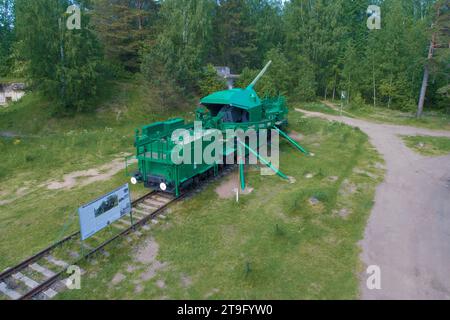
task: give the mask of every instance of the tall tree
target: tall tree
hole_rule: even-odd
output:
[[[118,64],[128,71],[133,72],[139,71],[140,67],[140,51],[144,41],[154,25],[160,5],[155,0],[92,0],[93,16],[93,24],[98,35],[104,47],[106,58],[113,64]]]
[[[250,17],[252,13],[249,1],[243,0],[222,0],[218,1],[217,18],[215,22],[215,41],[217,53],[221,64],[227,65],[237,72],[239,72],[245,67],[251,67],[255,60],[258,48],[257,45],[257,32],[256,25],[252,23]]]
[[[147,77],[152,80],[159,80],[161,77],[165,79],[175,79],[178,85],[187,89],[191,89],[196,88],[199,77],[203,67],[206,63],[212,46],[212,18],[214,14],[215,0],[167,0],[162,3],[160,14],[159,27],[160,32],[155,43],[150,44],[144,52],[142,70]]]
[[[12,52],[12,48],[14,41],[14,32],[13,28],[14,12],[14,0],[0,0],[0,76],[4,76],[9,73],[10,64],[11,62],[9,58]]]
[[[449,51],[450,47],[450,6],[447,0],[437,1],[435,8],[436,13],[434,18],[434,22],[431,29],[431,39],[428,51],[428,55],[426,60],[424,63],[424,71],[417,112],[417,116],[421,117],[423,112],[425,100],[427,94],[427,90],[430,73],[431,72],[437,75],[443,75],[444,81],[447,81],[445,88],[449,83],[449,75],[448,77],[450,66],[449,67],[450,55]]]
[[[32,86],[40,91],[47,97],[56,102],[62,112],[73,111],[78,111],[86,108],[88,99],[97,93],[97,82],[99,75],[98,69],[100,60],[100,50],[95,37],[89,28],[89,18],[85,14],[84,6],[81,7],[81,20],[82,24],[80,30],[69,30],[66,26],[66,22],[69,17],[65,12],[71,3],[65,0],[38,0],[34,1],[22,0],[16,0],[16,22],[17,34],[20,41],[19,49],[21,57],[27,61],[26,75]]]
[[[335,91],[337,78],[338,60],[344,49],[348,39],[343,38],[345,33],[349,34],[346,25],[343,21],[347,21],[349,17],[343,18],[344,14],[343,7],[346,1],[333,1],[319,0],[315,1],[303,0],[298,0],[287,3],[285,13],[286,19],[286,50],[292,61],[299,55],[303,57],[302,61],[307,61],[314,74],[314,81],[317,85],[314,92],[326,94],[330,87]]]
[[[263,63],[264,58],[269,51],[280,46],[284,43],[283,22],[283,0],[247,0],[250,14],[246,22],[250,26],[255,30],[255,45],[257,49],[254,53],[248,67],[259,68]]]

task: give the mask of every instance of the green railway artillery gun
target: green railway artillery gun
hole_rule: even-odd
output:
[[[289,178],[279,170],[267,159],[259,154],[259,147],[270,142],[272,129],[304,154],[309,155],[307,151],[283,131],[288,125],[287,117],[288,113],[285,98],[281,96],[261,99],[253,88],[270,66],[270,61],[250,85],[246,89],[235,88],[228,90],[216,92],[201,99],[200,106],[196,111],[196,122],[188,123],[183,119],[179,118],[151,124],[136,130],[135,143],[136,153],[135,157],[138,163],[138,171],[131,175],[132,184],[142,183],[148,188],[174,194],[178,197],[182,191],[197,183],[201,179],[211,175],[217,175],[224,165],[230,163],[230,157],[239,164],[240,172],[241,189],[245,190],[245,181],[244,168],[246,156],[253,156],[283,179]],[[202,154],[211,144],[213,133],[218,131],[228,138],[218,153],[212,152],[216,161],[206,162],[201,159],[195,159],[195,154]],[[247,132],[252,129],[257,133],[258,141],[256,148],[252,148],[245,138],[240,140],[238,136],[233,136],[230,144],[229,132]],[[180,163],[174,154],[187,158],[191,160]],[[175,133],[183,131],[183,142],[178,141]],[[263,129],[269,133],[263,139],[261,133]],[[128,157],[127,162],[127,175],[128,171]],[[182,146],[180,152],[180,142]]]

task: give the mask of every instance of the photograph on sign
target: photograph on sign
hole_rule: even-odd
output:
[[[85,240],[114,222],[124,216],[131,213],[131,200],[128,183],[123,186],[100,198],[84,206],[79,208],[80,227],[81,231],[82,240]]]

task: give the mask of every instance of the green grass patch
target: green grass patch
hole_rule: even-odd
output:
[[[337,123],[302,118],[299,113],[290,112],[290,128],[306,137],[299,143],[315,154],[315,157],[306,157],[284,141],[281,146],[281,170],[297,181],[293,185],[276,177],[261,176],[255,167],[247,169],[248,184],[256,190],[237,204],[233,199],[218,199],[215,189],[222,181],[215,182],[199,194],[172,207],[167,219],[142,236],[119,240],[108,247],[109,257],[100,255],[80,266],[87,271],[81,291],[67,291],[57,297],[61,299],[353,299],[358,297],[359,245],[373,201],[375,186],[382,180],[382,172],[377,164],[382,161],[361,131]],[[53,117],[52,107],[45,99],[32,92],[22,100],[0,111],[0,270],[16,263],[78,229],[76,208],[128,181],[122,170],[109,180],[70,189],[49,190],[44,183],[50,180],[59,180],[64,174],[98,167],[127,152],[133,152],[133,130],[142,125],[179,115],[192,120],[195,105],[185,101],[175,105],[162,104],[157,93],[139,80],[127,83],[113,83],[110,92],[96,111],[71,117]],[[166,266],[155,272],[154,277],[141,278],[152,267],[134,260],[135,251],[152,238],[159,246],[157,260]],[[132,187],[133,197],[137,197],[147,192],[142,187]],[[118,272],[127,277],[117,284],[110,282]],[[58,255],[69,258],[65,250],[77,251],[79,248],[64,248]],[[355,174],[354,169],[364,170],[371,175]],[[108,237],[110,230],[106,230],[99,237]]]
[[[311,103],[307,103],[299,104],[298,107],[305,110],[310,111],[317,112],[334,115],[340,115],[340,112],[320,102],[313,102]]]
[[[420,154],[427,156],[438,156],[445,155],[450,153],[450,138],[444,137],[417,136],[404,136],[403,139],[408,147]]]
[[[415,113],[410,112],[406,112],[385,108],[368,106],[361,108],[350,108],[345,105],[341,113],[345,116],[350,117],[360,118],[379,123],[386,123],[419,127],[437,130],[450,130],[450,115],[440,112],[428,112],[426,110],[421,118],[417,118]],[[297,105],[301,108],[305,110],[340,116],[340,102],[336,101],[337,102],[327,102],[327,104],[320,102],[306,103]],[[335,108],[330,107],[334,104]]]
[[[97,168],[119,158],[124,158],[126,153],[134,153],[134,129],[158,120],[179,116],[192,117],[190,110],[195,110],[195,105],[181,99],[177,105],[166,105],[160,102],[158,94],[147,84],[139,79],[122,82],[108,83],[97,109],[90,113],[84,113],[69,117],[54,117],[52,105],[37,93],[29,92],[22,100],[0,110],[0,271],[51,244],[57,239],[67,222],[69,216],[73,215],[81,204],[86,203],[128,181],[123,170],[109,180],[67,190],[49,190],[46,185],[49,181],[60,181],[64,175],[76,171]],[[68,227],[64,235],[78,228],[77,222]],[[136,197],[146,191],[134,188]]]
[[[0,77],[0,83],[22,83],[26,81],[27,80],[23,78],[13,77]]]
[[[355,109],[347,110],[349,114],[355,117],[361,118],[380,123],[386,123],[418,127],[426,128],[436,130],[450,130],[450,115],[439,112],[425,112],[421,118],[417,118],[415,113],[411,112],[405,112],[384,108],[379,108],[368,107],[361,109]]]
[[[216,182],[197,195],[174,206],[167,218],[141,238],[131,241],[120,241],[108,250],[112,255],[108,258],[100,256],[85,266],[91,276],[84,281],[82,291],[65,291],[58,299],[356,299],[358,295],[360,265],[358,241],[362,239],[365,226],[373,201],[375,187],[382,179],[383,173],[377,164],[382,161],[370,145],[367,138],[361,131],[335,123],[330,123],[315,119],[305,119],[293,112],[290,116],[291,129],[306,135],[301,143],[315,153],[315,157],[305,157],[286,143],[282,143],[281,171],[295,178],[296,183],[291,184],[276,177],[261,176],[255,168],[247,172],[249,185],[255,189],[252,194],[242,197],[238,204],[234,199],[220,200],[214,189],[224,181]],[[143,264],[135,260],[136,250],[143,247],[150,238],[159,245],[157,260],[165,266],[149,279],[142,278],[154,264]],[[367,171],[375,179],[353,172],[356,168]],[[118,283],[113,283],[112,279],[119,273],[126,277]],[[347,184],[354,184],[355,188],[350,192],[343,187]],[[313,196],[320,202],[315,206],[309,202]],[[344,217],[338,214],[344,208],[349,214]],[[314,176],[310,180],[304,176],[309,172]]]

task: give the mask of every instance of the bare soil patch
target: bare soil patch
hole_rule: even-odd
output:
[[[49,181],[46,185],[47,189],[52,190],[60,190],[62,189],[69,190],[75,187],[84,186],[97,182],[109,180],[112,177],[125,168],[124,157],[118,158],[109,163],[104,165],[97,168],[74,172],[64,175],[62,181]]]
[[[117,273],[110,282],[114,285],[116,285],[120,283],[127,278],[126,277],[126,276],[121,273]]]
[[[378,186],[374,206],[365,231],[364,239],[361,243],[362,251],[361,259],[366,266],[374,265],[379,266],[382,272],[382,290],[369,290],[366,285],[367,275],[364,270],[361,274],[360,286],[362,299],[376,300],[393,299],[446,299],[450,299],[450,279],[447,274],[450,263],[450,202],[448,186],[442,182],[450,180],[450,156],[428,157],[417,154],[406,146],[401,136],[431,136],[450,137],[450,131],[424,129],[415,127],[376,123],[354,118],[335,116],[297,109],[308,117],[318,117],[360,128],[369,136],[371,142],[383,156],[386,164],[386,180]],[[357,169],[353,173],[375,178],[370,172]],[[356,189],[343,187],[344,192],[351,194]],[[349,212],[335,212],[345,217]],[[383,167],[383,164],[374,164],[375,167]]]
[[[240,188],[240,183],[239,172],[235,172],[237,173],[232,173],[231,176],[226,179],[216,188],[216,192],[218,195],[220,199],[230,199],[236,197],[236,189],[237,189],[241,190],[239,191],[240,195],[246,195],[250,194],[255,190],[247,185],[246,188],[243,192]]]
[[[154,278],[157,274],[158,271],[162,270],[167,267],[167,263],[164,263],[157,260],[158,250],[159,252],[159,245],[153,238],[149,238],[144,244],[137,252],[134,258],[138,262],[142,264],[146,265],[146,270],[140,275],[141,281],[147,281]]]
[[[294,140],[300,142],[303,140],[304,140],[305,136],[302,134],[295,131],[292,131],[288,133],[288,136]]]

